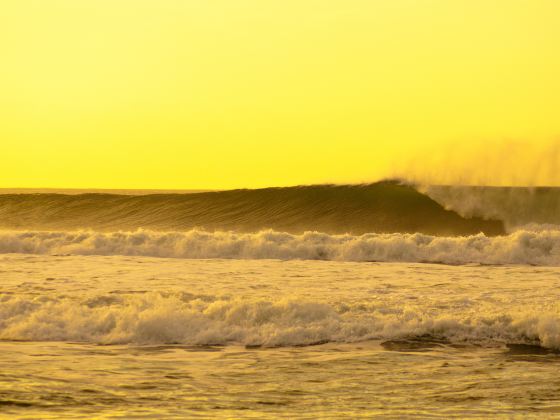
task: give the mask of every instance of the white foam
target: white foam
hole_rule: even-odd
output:
[[[221,345],[234,344],[277,346],[304,345],[326,342],[353,342],[372,339],[380,340],[419,337],[428,335],[460,343],[491,345],[498,343],[513,343],[536,344],[560,350],[560,318],[558,313],[485,314],[471,315],[430,314],[420,311],[416,312],[403,307],[386,310],[347,305],[337,307],[324,303],[293,299],[265,300],[216,299],[208,301],[195,298],[151,292],[141,295],[122,295],[117,298],[80,300],[65,298],[3,296],[0,307],[0,340],[77,341],[111,344],[162,344],[177,343],[193,345]]]
[[[0,253],[61,254],[84,255],[113,255],[185,258],[272,259],[295,259],[355,261],[430,262],[450,264],[505,264],[560,265],[560,230],[518,230],[506,236],[488,237],[482,234],[465,237],[438,237],[421,234],[367,234],[359,236],[343,235],[331,235],[313,232],[298,235],[269,231],[243,234],[230,232],[207,232],[195,230],[183,232],[159,232],[140,230],[133,232],[104,233],[89,231],[74,232],[0,231]]]

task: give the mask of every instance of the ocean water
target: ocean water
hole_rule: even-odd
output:
[[[420,233],[434,235],[470,235],[482,232],[488,235],[504,234],[504,220],[474,214],[474,209],[466,209],[469,217],[461,216],[458,210],[448,209],[412,186],[393,181],[362,185],[318,185],[294,187],[190,193],[124,194],[118,191],[113,194],[101,193],[70,194],[44,193],[13,193],[0,194],[0,228],[28,230],[69,230],[92,229],[105,232],[133,231],[139,228],[160,231],[185,231],[201,228],[211,231],[229,231],[253,233],[268,229],[295,234],[313,231],[331,234],[398,233]],[[458,201],[454,190],[444,194],[452,207]],[[495,201],[504,202],[499,195]]]
[[[0,256],[0,416],[7,418],[188,418],[327,418],[384,416],[388,418],[417,417],[560,417],[560,307],[559,303],[560,267],[515,265],[452,265],[409,262],[367,262],[283,259],[197,259],[112,255],[71,255],[4,253]]]
[[[0,418],[374,418],[560,418],[560,189],[550,188],[415,187],[393,181],[367,185],[317,186],[177,194],[169,192],[55,192],[5,191],[0,194]]]

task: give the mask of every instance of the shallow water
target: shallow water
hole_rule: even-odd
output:
[[[458,348],[442,345],[421,349],[405,346],[386,350],[375,341],[357,344],[330,344],[300,348],[248,349],[238,346],[197,348],[177,346],[103,346],[67,343],[0,343],[1,382],[1,405],[3,414],[45,418],[105,416],[110,417],[173,416],[204,417],[224,416],[238,418],[262,417],[311,418],[422,415],[427,416],[458,417],[521,414],[560,415],[559,379],[560,357],[554,354],[540,354],[531,350],[518,352],[500,348]]]
[[[559,268],[518,266],[453,266],[424,264],[257,260],[189,260],[140,257],[60,256],[0,254],[0,379],[0,414],[4,417],[40,418],[143,417],[321,418],[386,416],[461,417],[560,417],[560,349]]]

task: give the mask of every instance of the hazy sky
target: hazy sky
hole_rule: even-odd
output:
[[[560,137],[560,0],[34,0],[6,0],[0,6],[0,187],[194,188],[252,187],[306,183],[371,181],[385,176],[406,175],[438,182],[529,183],[560,184],[557,141]]]

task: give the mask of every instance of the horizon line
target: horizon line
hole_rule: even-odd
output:
[[[309,186],[350,186],[369,185],[384,182],[400,182],[405,185],[424,187],[488,188],[522,188],[526,189],[537,188],[560,188],[560,185],[494,185],[490,184],[486,185],[474,184],[432,184],[409,181],[402,179],[384,179],[380,181],[348,183],[334,183],[330,182],[309,184],[301,184],[280,186],[252,187],[208,188],[112,188],[90,187],[81,188],[77,187],[0,187],[0,194],[10,194],[25,193],[32,194],[49,193],[58,194],[71,193],[78,194],[90,192],[97,193],[132,195],[140,193],[168,194],[178,193],[182,194],[212,192],[239,190],[255,190],[273,188],[289,188]]]

